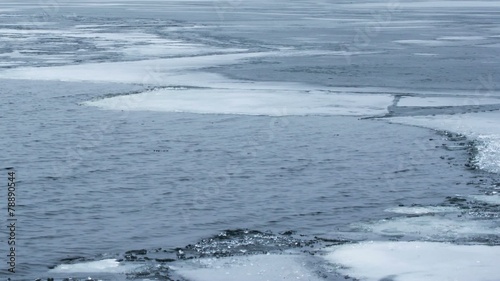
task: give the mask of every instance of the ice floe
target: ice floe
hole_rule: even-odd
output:
[[[264,89],[260,90],[230,89],[187,89],[183,90],[165,89],[161,89],[138,94],[120,96],[87,102],[84,104],[114,110],[131,110],[198,113],[221,114],[266,115],[274,116],[293,115],[368,115],[383,114],[387,112],[387,105],[391,103],[392,99],[391,95],[375,95],[359,94],[355,95],[343,94],[334,94],[326,92],[316,91],[312,93],[290,90],[280,90]]]
[[[138,267],[138,265],[121,263],[114,259],[106,259],[104,260],[93,261],[71,264],[65,264],[59,265],[53,269],[48,272],[57,273],[125,273],[129,272]]]
[[[457,245],[445,243],[419,242],[363,242],[365,243],[343,245],[329,248],[330,253],[325,255],[325,259],[338,266],[338,270],[345,275],[365,281],[379,281],[383,280],[406,281],[441,281],[445,280],[464,281],[497,281],[500,274],[500,268],[498,264],[498,256],[500,256],[500,247],[496,246],[472,245]]]

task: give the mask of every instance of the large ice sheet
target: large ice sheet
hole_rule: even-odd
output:
[[[322,280],[304,266],[301,257],[292,255],[255,255],[252,256],[204,259],[193,261],[191,265],[184,265],[184,267],[174,268],[175,271],[188,280],[197,281],[260,281],[264,280],[271,281],[294,280],[313,281]]]
[[[498,265],[498,258],[500,254],[500,247],[496,246],[470,245],[456,245],[444,243],[418,242],[366,242],[357,244],[346,245],[329,248],[330,253],[325,256],[328,261],[337,265],[341,266],[338,270],[344,274],[366,281],[391,280],[396,281],[442,281],[446,280],[461,281],[499,281],[500,269]]]
[[[478,151],[476,156],[475,163],[479,168],[495,173],[500,173],[500,111],[494,111],[492,112],[487,112],[453,115],[420,116],[412,117],[398,117],[390,118],[391,122],[426,127],[439,130],[445,130],[463,134],[478,141],[477,144]]]
[[[256,90],[234,89],[186,89],[182,90],[166,89],[161,89],[133,95],[120,96],[87,102],[85,104],[113,110],[132,110],[216,114],[267,115],[271,116],[294,115],[368,115],[383,114],[387,112],[387,107],[392,101],[392,96],[388,95],[348,94],[335,94],[324,91],[305,92],[294,90],[292,85],[289,90],[263,89]]]

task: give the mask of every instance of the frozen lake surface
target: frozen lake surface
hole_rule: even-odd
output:
[[[139,1],[135,0],[77,1],[20,1],[0,4],[0,116],[2,169],[7,180],[7,167],[16,169],[18,213],[15,274],[9,273],[2,259],[1,275],[17,280],[62,279],[223,281],[300,280],[360,280],[373,281],[456,280],[499,281],[500,273],[497,262],[500,251],[500,93],[498,89],[500,54],[499,1],[242,1]],[[3,229],[0,252],[7,251],[8,233]]]

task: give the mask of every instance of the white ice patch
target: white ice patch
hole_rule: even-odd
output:
[[[425,239],[434,239],[443,240],[464,238],[468,238],[480,235],[498,235],[500,232],[500,227],[496,226],[492,221],[454,220],[432,216],[421,216],[417,217],[404,217],[389,219],[361,225],[361,229],[375,233],[388,236],[398,236],[405,235]]]
[[[189,280],[196,281],[260,281],[305,280],[310,281],[323,280],[316,276],[305,267],[299,256],[287,255],[255,255],[253,256],[204,259],[192,261],[191,264],[184,264],[183,267],[173,267],[174,270],[183,277]]]
[[[478,195],[472,196],[473,199],[477,201],[479,201],[492,205],[500,205],[500,197],[497,193],[497,195]]]
[[[429,214],[440,213],[444,213],[455,212],[459,211],[459,209],[454,207],[439,207],[430,206],[426,207],[398,207],[386,209],[385,211],[388,212],[396,213],[400,214],[419,215]]]
[[[84,104],[112,110],[153,111],[172,112],[183,112],[207,114],[229,114],[278,116],[293,115],[368,115],[383,114],[387,112],[387,107],[392,101],[392,96],[388,95],[344,94],[334,94],[322,91],[304,92],[293,90],[292,85],[290,90],[275,90],[269,89],[265,90],[225,89],[187,89],[183,90],[161,89],[133,95],[120,96],[94,101],[87,102]]]
[[[475,41],[487,39],[485,37],[481,36],[445,36],[443,37],[439,37],[438,40],[457,41]]]
[[[500,266],[498,266],[498,258],[500,254],[500,247],[496,246],[470,245],[456,245],[444,243],[418,242],[367,242],[357,244],[345,245],[329,248],[330,253],[326,255],[324,259],[341,267],[337,270],[344,274],[365,281],[393,280],[398,281],[442,281],[446,280],[461,281],[498,281],[500,274]]]
[[[419,116],[413,117],[398,117],[390,118],[391,122],[425,127],[440,130],[445,130],[463,134],[478,141],[477,145],[478,151],[476,156],[475,163],[479,168],[494,173],[500,173],[500,111],[487,112],[453,115]]]
[[[200,84],[207,85],[228,80],[214,74],[188,72],[188,70],[196,70],[201,68],[221,65],[234,64],[240,60],[255,57],[263,56],[266,53],[247,53],[243,54],[228,54],[188,57],[122,62],[96,63],[50,67],[31,67],[11,69],[0,71],[0,78],[9,79],[44,80],[69,81],[105,82],[118,83],[162,85],[193,85],[200,86]]]
[[[413,106],[426,107],[449,106],[458,106],[475,105],[496,104],[500,104],[500,99],[490,98],[485,98],[473,97],[469,98],[461,97],[425,97],[404,97],[399,101],[398,106]]]
[[[48,272],[59,273],[124,273],[131,272],[141,265],[123,264],[114,259],[106,259],[97,261],[87,262],[72,264],[65,264],[59,265],[53,269]]]

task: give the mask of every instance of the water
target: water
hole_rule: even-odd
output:
[[[144,279],[157,280],[225,280],[216,268],[234,268],[229,280],[297,279],[302,280],[341,280],[346,277],[376,280],[355,270],[346,272],[323,257],[329,246],[341,246],[362,241],[422,241],[439,243],[434,254],[447,256],[447,244],[493,246],[484,251],[476,247],[472,253],[498,254],[499,236],[498,174],[475,168],[478,147],[470,136],[391,123],[379,116],[400,116],[423,116],[497,110],[496,92],[484,88],[458,67],[472,64],[477,76],[497,77],[495,65],[481,63],[485,57],[494,58],[498,49],[483,45],[485,51],[470,54],[471,42],[434,47],[404,47],[393,40],[415,40],[394,22],[417,18],[418,12],[401,9],[385,24],[397,30],[371,37],[373,41],[358,51],[368,54],[348,56],[331,52],[346,51],[343,42],[352,38],[352,25],[369,24],[367,12],[350,6],[338,6],[318,1],[313,7],[298,1],[284,10],[271,4],[223,5],[223,12],[213,13],[213,4],[150,1],[150,5],[129,3],[97,8],[69,1],[43,8],[27,1],[27,9],[20,4],[5,4],[17,10],[1,12],[0,70],[2,168],[14,167],[17,175],[17,272],[12,276],[3,266],[1,274],[14,280],[33,280],[37,278],[100,278],[104,280]],[[429,37],[445,36],[462,26],[462,36],[480,35],[479,44],[490,45],[498,41],[492,26],[485,24],[491,15],[484,6],[472,14],[458,8],[442,14],[427,12],[427,21],[456,22],[440,34],[436,28]],[[265,94],[274,95],[278,104],[294,96],[301,98],[295,112],[277,106],[254,114],[234,114],[233,93],[246,97],[244,107]],[[122,97],[132,96],[134,106],[148,101],[140,93],[159,88],[160,99],[174,91],[186,100],[173,109],[134,110],[132,104],[120,103]],[[423,97],[452,97],[453,105],[433,108],[398,106],[398,100],[407,95]],[[144,77],[136,77],[137,64],[104,65],[103,63],[165,58],[149,67]],[[210,55],[261,52],[266,54],[223,64],[224,58]],[[432,52],[441,54],[439,61],[429,60],[426,69],[415,67],[422,58],[407,54]],[[488,90],[489,102],[470,108],[460,106]],[[318,111],[315,102],[325,103],[342,113]],[[481,275],[480,280],[498,280],[495,269]],[[413,67],[400,73],[392,57]],[[246,271],[236,266],[257,264],[260,272]],[[437,78],[427,84],[418,79],[424,72]],[[196,114],[200,104],[217,112],[210,114]],[[280,22],[267,30],[270,12]],[[308,17],[319,13],[326,18],[321,23]],[[2,232],[2,251],[7,251],[6,232]],[[208,56],[202,67],[196,60],[199,55]],[[344,34],[344,38],[329,39],[328,34]],[[324,26],[328,18],[341,22]],[[214,101],[211,97],[223,93],[228,95]],[[102,107],[89,106],[89,101],[101,103]],[[49,68],[61,65],[77,65],[69,68]],[[364,107],[366,102],[385,106]],[[86,63],[96,63],[90,73]],[[205,72],[227,76],[203,76]],[[447,74],[438,68],[442,66],[451,70]],[[351,100],[340,94],[359,98]]]

